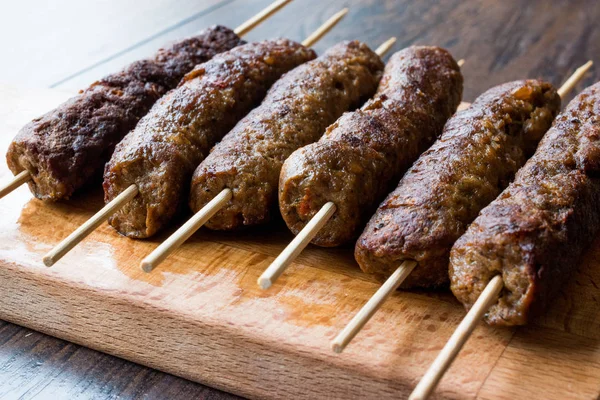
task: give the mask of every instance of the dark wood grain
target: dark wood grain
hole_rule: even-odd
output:
[[[195,398],[228,400],[238,397],[120,359],[26,329],[0,320],[0,398],[32,398],[38,396],[42,398],[67,398],[71,399],[88,398],[155,399],[190,399]]]
[[[541,77],[559,85],[576,67],[590,59],[600,62],[600,30],[595,25],[600,16],[600,2],[592,0],[516,0],[494,1],[429,0],[416,2],[405,0],[296,0],[292,4],[248,35],[249,41],[280,35],[300,40],[329,16],[346,5],[351,11],[345,20],[315,46],[319,52],[342,39],[360,39],[374,47],[392,35],[398,37],[397,49],[412,44],[434,44],[446,47],[458,58],[466,58],[464,100],[469,101],[491,86],[506,81],[528,77]],[[30,2],[13,2],[0,13],[0,45],[3,49],[3,61],[0,65],[0,81],[16,86],[51,86],[69,90],[78,89],[136,59],[149,56],[166,42],[189,35],[211,24],[218,23],[234,27],[268,4],[270,0],[220,0],[182,1],[154,0],[143,2],[113,0],[84,2],[65,0],[44,5]],[[0,398],[176,398],[228,399],[233,396],[191,382],[0,321]],[[575,92],[597,80],[600,75],[596,67],[579,85]]]
[[[541,77],[558,85],[577,67],[600,52],[600,30],[595,29],[595,21],[600,12],[600,2],[588,0],[560,0],[549,2],[542,0],[508,0],[500,2],[491,0],[464,1],[454,0],[426,0],[415,2],[400,0],[297,0],[246,36],[248,40],[257,40],[278,35],[300,40],[332,14],[345,6],[350,7],[350,13],[342,22],[315,46],[317,51],[322,51],[336,42],[346,39],[360,39],[374,47],[392,35],[398,37],[397,49],[413,44],[434,44],[446,47],[458,58],[465,58],[467,62],[463,69],[466,77],[464,99],[469,102],[491,86],[504,82],[525,77]],[[169,2],[156,7],[155,33],[141,39],[135,29],[120,28],[114,32],[119,38],[117,47],[113,42],[114,38],[106,39],[104,46],[113,48],[113,52],[100,58],[86,46],[70,49],[69,58],[45,66],[46,71],[35,74],[34,83],[41,76],[54,76],[53,80],[44,82],[55,87],[71,90],[77,90],[136,59],[149,56],[166,42],[188,35],[216,22],[234,27],[268,4],[270,0],[221,0],[215,3],[211,0],[211,6],[204,8],[180,4],[181,9],[189,8],[188,13],[180,12],[182,20],[161,23],[158,15]],[[77,33],[83,43],[98,43],[98,33],[91,29]],[[584,87],[597,79],[598,73],[592,72],[578,87]],[[31,84],[32,77],[24,68],[21,84]],[[27,50],[32,59],[40,52],[34,47]],[[18,62],[1,68],[17,68]],[[24,58],[22,65],[30,65],[30,61]],[[136,18],[134,28],[142,25]],[[92,20],[108,17],[101,14]],[[52,45],[42,42],[44,49]],[[86,63],[84,68],[72,68]]]

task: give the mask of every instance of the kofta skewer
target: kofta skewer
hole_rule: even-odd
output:
[[[0,189],[0,198],[27,181],[34,196],[41,200],[54,201],[69,198],[74,192],[101,173],[103,167],[110,157],[115,146],[137,123],[150,109],[155,102],[169,90],[175,88],[182,78],[198,64],[208,61],[217,54],[231,49],[245,42],[239,38],[292,0],[278,0],[233,31],[222,26],[211,27],[194,36],[177,42],[160,51],[151,59],[134,62],[119,72],[105,77],[55,109],[27,124],[14,139],[7,152],[8,167],[17,175]]]
[[[341,352],[386,300],[411,274],[420,261],[427,264],[412,285],[433,282],[435,286],[443,284],[447,275],[447,254],[457,231],[462,232],[482,208],[500,193],[499,185],[505,187],[515,171],[526,161],[527,151],[533,152],[539,140],[549,127],[554,116],[549,114],[558,112],[560,93],[564,96],[582,77],[589,67],[589,62],[573,74],[557,92],[549,84],[535,80],[511,82],[491,89],[478,98],[470,108],[457,114],[448,121],[443,135],[413,166],[402,179],[399,185],[382,204],[357,242],[355,254],[361,268],[367,272],[376,271],[391,273],[385,283],[332,342],[332,349],[336,352]],[[480,164],[493,169],[492,174],[498,182],[486,184],[489,178],[479,169],[469,170],[466,165],[456,170],[459,178],[465,178],[469,173],[470,180],[458,182],[450,175],[441,176],[439,168],[448,168],[443,163],[456,158],[456,153],[469,153],[467,157],[487,156],[500,159],[505,170],[486,161]],[[431,216],[419,218],[420,213],[428,211],[428,207],[437,212],[456,209],[455,213],[449,220],[453,223],[439,222],[439,229],[454,229],[442,235],[432,227],[421,227],[419,223],[431,224]],[[429,193],[444,189],[452,190],[463,186],[471,194],[464,199],[473,209],[451,203],[458,201],[456,196],[445,199],[438,195],[432,198]],[[393,245],[404,238],[401,228],[412,227],[414,231],[405,245],[397,248]],[[410,252],[395,270],[389,267],[397,258],[396,252],[404,252],[408,243]],[[506,112],[514,109],[511,121],[493,121],[495,109],[498,117],[511,115]],[[444,186],[436,190],[434,183],[426,181],[426,177],[438,179]],[[470,144],[471,131],[479,132],[477,142]],[[472,190],[473,182],[479,182],[483,189]],[[526,138],[520,126],[526,126],[530,131]],[[389,251],[378,250],[383,244],[391,246]],[[418,183],[423,192],[413,193]],[[497,127],[507,127],[506,135]],[[400,215],[413,222],[404,222]],[[415,209],[404,210],[407,206]],[[384,234],[388,234],[388,239],[384,239]],[[426,229],[427,234],[419,233]],[[436,207],[435,202],[442,204]]]
[[[164,96],[125,138],[120,142],[105,169],[105,199],[108,204],[44,256],[44,265],[51,266],[103,222],[108,219],[119,228],[120,232],[132,237],[147,237],[154,233],[161,221],[153,221],[154,225],[145,227],[145,217],[141,217],[142,229],[130,222],[119,226],[120,220],[114,221],[115,216],[125,207],[140,209],[145,207],[144,196],[169,196],[177,201],[190,178],[184,176],[174,179],[194,167],[208,153],[210,149],[229,129],[261,100],[270,86],[284,73],[305,62],[315,58],[316,54],[306,46],[286,39],[281,39],[243,45],[216,56],[211,60],[198,66],[184,78],[179,86]],[[348,10],[344,9],[317,29],[319,36],[309,35],[311,42],[303,42],[308,46],[312,45],[339,21]],[[162,217],[175,213],[177,209],[165,209]],[[165,190],[164,185],[175,185]],[[140,181],[144,186],[140,191]],[[153,214],[159,217],[160,211]]]
[[[577,95],[557,118],[532,157],[517,174],[513,183],[495,200],[486,207],[453,246],[450,258],[450,270],[451,288],[457,299],[463,303],[469,312],[419,383],[411,396],[412,399],[424,399],[433,391],[481,319],[494,326],[507,326],[524,325],[534,316],[543,312],[575,270],[583,254],[600,232],[600,174],[600,82]]]
[[[107,202],[118,193],[134,183],[140,190],[140,195],[125,205],[121,210],[110,217],[109,224],[126,236],[134,238],[148,238],[166,226],[179,211],[183,210],[194,170],[213,150],[211,150],[246,114],[260,104],[271,85],[281,78],[283,74],[316,57],[311,49],[309,58],[293,64],[286,64],[286,68],[273,75],[265,72],[275,67],[274,63],[297,57],[293,52],[285,56],[276,54],[261,56],[253,53],[249,58],[234,56],[232,62],[216,80],[203,73],[197,81],[198,86],[191,95],[184,93],[180,96],[173,96],[173,101],[167,103],[164,111],[158,110],[145,128],[143,120],[137,127],[118,147],[105,170],[104,180],[105,198]],[[166,140],[172,142],[170,136],[183,138],[169,145],[173,150],[159,148]],[[154,140],[144,139],[145,131],[161,131]],[[138,145],[139,138],[149,143]],[[221,65],[209,66],[213,69],[221,69]],[[307,46],[297,50],[307,52]],[[182,104],[177,97],[183,97]]]
[[[313,241],[337,210],[336,204],[332,201],[328,201],[321,208],[301,229],[289,245],[285,248],[262,276],[260,285],[264,287],[269,287],[299,255],[307,245]],[[390,278],[390,285],[395,285],[395,282],[402,282],[417,264],[407,262],[400,267]],[[580,78],[579,73],[575,72],[569,79],[559,90],[559,95],[562,95],[570,91]],[[592,65],[590,61],[577,70],[583,73]],[[466,108],[469,103],[461,103],[458,108],[458,112]],[[457,63],[460,68],[464,65],[465,59],[460,59]],[[381,292],[382,297],[378,301],[382,301],[388,296]],[[329,245],[339,245],[340,243],[333,242]],[[373,313],[376,309],[369,311]]]
[[[265,289],[271,286],[272,284],[299,255],[306,247],[317,235],[335,213],[337,208],[334,202],[328,200],[319,210],[302,228],[290,243],[278,256],[265,273],[260,277],[259,285]],[[465,64],[465,59],[461,59],[456,63],[460,68]],[[465,103],[461,103],[458,108],[464,107]]]
[[[193,80],[198,87],[193,89],[192,93],[180,93],[167,103],[163,110],[157,109],[145,128],[143,120],[137,127],[118,147],[105,169],[104,181],[105,197],[107,202],[118,193],[134,183],[142,193],[109,218],[109,223],[122,234],[134,238],[146,238],[152,236],[166,225],[178,211],[182,210],[189,191],[189,182],[196,167],[210,153],[213,146],[219,141],[250,111],[259,105],[273,83],[280,79],[284,73],[316,57],[315,52],[307,49],[346,14],[346,8],[332,17],[317,30],[318,36],[312,35],[296,50],[291,49],[287,54],[255,54],[250,48],[249,55],[232,55],[226,66],[208,64],[200,68],[198,79]],[[285,70],[278,70],[275,75],[265,73],[274,67],[276,63],[298,60],[298,56],[307,52],[311,56],[287,65]],[[137,144],[135,138],[144,136],[145,131],[165,131],[146,144]],[[160,145],[172,136],[175,141],[172,150],[161,150]],[[132,156],[128,155],[131,150],[137,153]],[[136,158],[133,165],[130,157]],[[128,138],[130,143],[124,144]]]
[[[271,90],[259,108],[254,110],[236,126],[198,167],[192,181],[191,204],[196,214],[177,231],[141,262],[142,268],[148,273],[215,214],[222,211],[209,222],[209,227],[215,229],[233,229],[242,224],[258,224],[267,220],[277,192],[277,183],[282,163],[295,148],[318,139],[327,126],[346,110],[359,105],[362,100],[374,93],[384,66],[380,58],[396,41],[392,38],[384,43],[374,53],[365,45],[358,42],[341,43],[331,48],[319,58],[296,69],[280,80]]]
[[[298,234],[259,278],[258,283],[264,289],[269,287],[309,242],[326,247],[339,246],[354,239],[370,215],[415,159],[433,143],[442,132],[446,120],[452,116],[461,100],[463,79],[457,64],[447,51],[438,47],[413,46],[395,53],[390,60],[376,96],[359,110],[344,115],[328,128],[320,140],[297,150],[285,161],[279,179],[279,207],[284,220],[292,232]]]
[[[118,147],[105,169],[104,181],[105,197],[106,202],[130,185],[136,185],[140,190],[140,195],[125,205],[121,210],[110,217],[109,224],[123,235],[134,238],[148,238],[166,226],[185,205],[194,169],[213,151],[213,147],[250,111],[259,106],[273,84],[281,79],[284,74],[315,58],[315,52],[307,48],[339,21],[346,13],[346,8],[325,22],[317,31],[317,35],[312,34],[301,44],[296,44],[286,53],[269,52],[263,55],[249,51],[250,55],[231,56],[231,62],[215,79],[210,76],[223,68],[220,64],[202,67],[201,74],[195,82],[199,86],[190,93],[183,93],[179,96],[174,96],[162,112],[159,108],[146,127],[141,123]],[[160,148],[166,141],[175,142],[171,149]],[[144,138],[146,130],[156,137],[149,140]],[[277,63],[285,63],[285,69],[276,69]],[[141,137],[147,144],[137,144]]]
[[[276,78],[286,71],[297,65],[316,57],[314,51],[308,49],[340,21],[349,10],[344,9],[329,19],[304,41],[303,46],[287,40],[273,41],[247,45],[228,52],[216,59],[196,67],[182,82],[180,86],[162,99],[155,107],[119,145],[124,155],[124,162],[127,163],[127,151],[134,152],[131,157],[133,161],[150,163],[145,167],[152,168],[166,164],[160,160],[145,160],[157,151],[161,154],[161,149],[144,149],[133,135],[144,136],[144,129],[151,136],[152,132],[171,129],[173,133],[146,140],[148,147],[152,147],[155,141],[158,147],[161,141],[172,148],[165,160],[171,171],[189,168],[182,156],[183,152],[192,157],[203,157],[213,143],[221,137],[231,125],[254,105]],[[101,224],[141,194],[137,184],[133,183],[124,188],[121,193],[114,194],[107,205],[60,243],[44,257],[44,264],[51,266]],[[210,101],[204,101],[202,97],[207,95],[214,99],[216,95],[223,101],[223,110],[213,110],[208,108],[197,111],[200,106],[210,107]],[[192,130],[198,137],[198,128],[206,132],[208,137],[197,138],[198,143],[193,143],[185,134]],[[158,173],[156,185],[168,183],[163,181]],[[203,110],[206,115],[204,125],[200,114]],[[139,173],[146,173],[145,168],[136,168]],[[245,94],[243,99],[239,98],[242,88]],[[111,167],[107,163],[105,175],[109,172]],[[214,117],[221,122],[217,129]],[[173,196],[180,196],[175,192],[166,190]],[[170,109],[174,110],[180,117],[174,116]],[[187,149],[186,145],[196,147]],[[173,126],[164,128],[164,124]],[[199,154],[188,154],[192,151]],[[189,116],[193,110],[195,115]],[[126,173],[127,169],[121,170]]]

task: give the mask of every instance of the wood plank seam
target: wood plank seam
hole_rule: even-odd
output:
[[[211,6],[169,26],[137,42],[132,45],[90,65],[74,73],[51,84],[48,88],[54,88],[67,82],[93,69],[114,59],[130,52],[143,45],[185,25],[203,16],[219,9],[236,1],[237,0],[225,0],[215,5]]]

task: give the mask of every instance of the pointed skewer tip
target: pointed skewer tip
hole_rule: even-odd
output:
[[[561,98],[564,98],[576,85],[582,79],[594,63],[590,60],[588,62],[576,69],[573,73],[564,83],[557,91],[557,92]]]
[[[272,3],[268,6],[244,22],[234,30],[234,33],[241,37],[270,17],[286,5],[292,1],[290,0],[280,0]]]
[[[391,37],[379,46],[375,51],[375,52],[378,56],[382,57],[390,50],[397,40],[397,38],[395,37]]]
[[[74,247],[95,230],[99,226],[138,194],[138,189],[136,185],[132,184],[107,204],[100,210],[59,243],[43,257],[44,264],[50,266],[61,259],[65,255]]]
[[[337,354],[339,354],[343,352],[344,348],[345,347],[338,343],[332,343],[331,346],[332,351],[336,353]]]
[[[52,267],[55,263],[55,262],[52,257],[46,256],[44,257],[43,258],[43,262],[46,267]]]
[[[225,188],[216,196],[197,212],[186,222],[170,236],[141,261],[140,265],[144,272],[150,273],[162,263],[172,252],[178,248],[210,219],[214,215],[226,205],[232,197],[233,193],[231,189]]]
[[[417,262],[413,260],[404,260],[396,270],[390,276],[371,298],[366,303],[331,343],[331,349],[337,353],[342,352],[345,348],[362,329],[365,325],[377,311],[391,294],[396,291],[401,284],[417,265]]]
[[[259,277],[259,278],[257,281],[258,284],[261,288],[265,290],[271,287],[272,285],[272,283],[270,279],[263,277]]]
[[[154,266],[147,262],[143,261],[141,263],[141,267],[144,272],[149,273],[153,271],[154,267]]]
[[[471,335],[474,330],[490,307],[496,302],[500,293],[504,286],[501,274],[493,277],[488,283],[474,304],[455,330],[452,335],[416,386],[408,400],[424,399],[428,398],[451,365]]]
[[[304,227],[263,273],[259,278],[258,283],[263,289],[270,287],[303,250],[310,242],[336,211],[336,205],[332,202],[328,202],[318,211]]]
[[[318,28],[300,43],[306,47],[311,47],[318,41],[328,32],[339,23],[342,18],[347,14],[349,8],[345,8],[332,16],[327,20]]]

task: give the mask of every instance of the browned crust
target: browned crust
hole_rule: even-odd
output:
[[[548,83],[536,80],[510,82],[493,88],[482,95],[467,109],[458,113],[449,120],[440,139],[420,157],[402,179],[396,189],[386,198],[368,224],[356,245],[355,256],[363,270],[383,278],[389,276],[405,258],[416,260],[418,265],[405,282],[403,287],[434,287],[448,284],[448,265],[450,248],[476,217],[480,210],[492,201],[508,184],[516,172],[534,151],[538,142],[550,126],[560,106],[560,99],[554,87]]]
[[[185,203],[193,171],[209,152],[212,146],[218,141],[248,112],[259,103],[269,88],[281,75],[299,65],[316,57],[314,51],[292,41],[281,39],[243,45],[216,56],[211,60],[198,66],[186,76],[180,85],[162,98],[116,148],[110,162],[106,165],[104,179],[105,201],[109,201],[132,184],[137,185],[140,194],[109,219],[110,224],[124,235],[135,238],[145,238],[153,235],[169,222]]]
[[[205,225],[212,229],[227,230],[264,223],[269,220],[277,204],[277,188],[280,170],[285,159],[296,149],[318,139],[329,125],[348,109],[356,107],[375,92],[384,65],[379,57],[364,44],[354,41],[341,43],[331,48],[317,59],[295,69],[275,84],[262,104],[238,124],[211,153],[195,172],[192,183],[190,206],[196,212],[226,187],[233,190],[233,199]]]
[[[600,84],[596,84],[578,95],[558,118],[539,146],[535,154],[516,175],[515,180],[499,197],[483,210],[467,231],[455,244],[451,252],[450,275],[452,292],[469,309],[494,275],[502,274],[504,288],[497,303],[491,307],[485,318],[491,325],[523,325],[545,308],[576,269],[581,256],[600,230]]]
[[[184,74],[192,70],[195,65],[207,61],[215,55],[244,43],[233,31],[220,25],[208,29],[196,36],[178,42],[158,52],[154,58],[135,62],[118,73],[110,75],[93,84],[79,95],[23,127],[10,146],[7,155],[8,167],[16,174],[26,169],[34,179],[28,184],[36,197],[43,200],[67,199],[79,188],[101,173],[104,165],[112,154],[114,147],[136,124],[142,116],[146,114],[158,98],[178,84]]]
[[[426,148],[430,146],[441,133],[445,122],[456,110],[462,95],[462,77],[458,65],[446,50],[436,47],[414,46],[395,53],[388,63],[375,97],[360,110],[345,114],[327,129],[326,134],[317,142],[296,151],[286,160],[281,173],[279,188],[279,203],[281,212],[290,230],[296,234],[308,223],[324,204],[330,201],[338,206],[335,213],[311,242],[321,246],[337,246],[355,239],[376,206],[398,181],[403,173]]]

